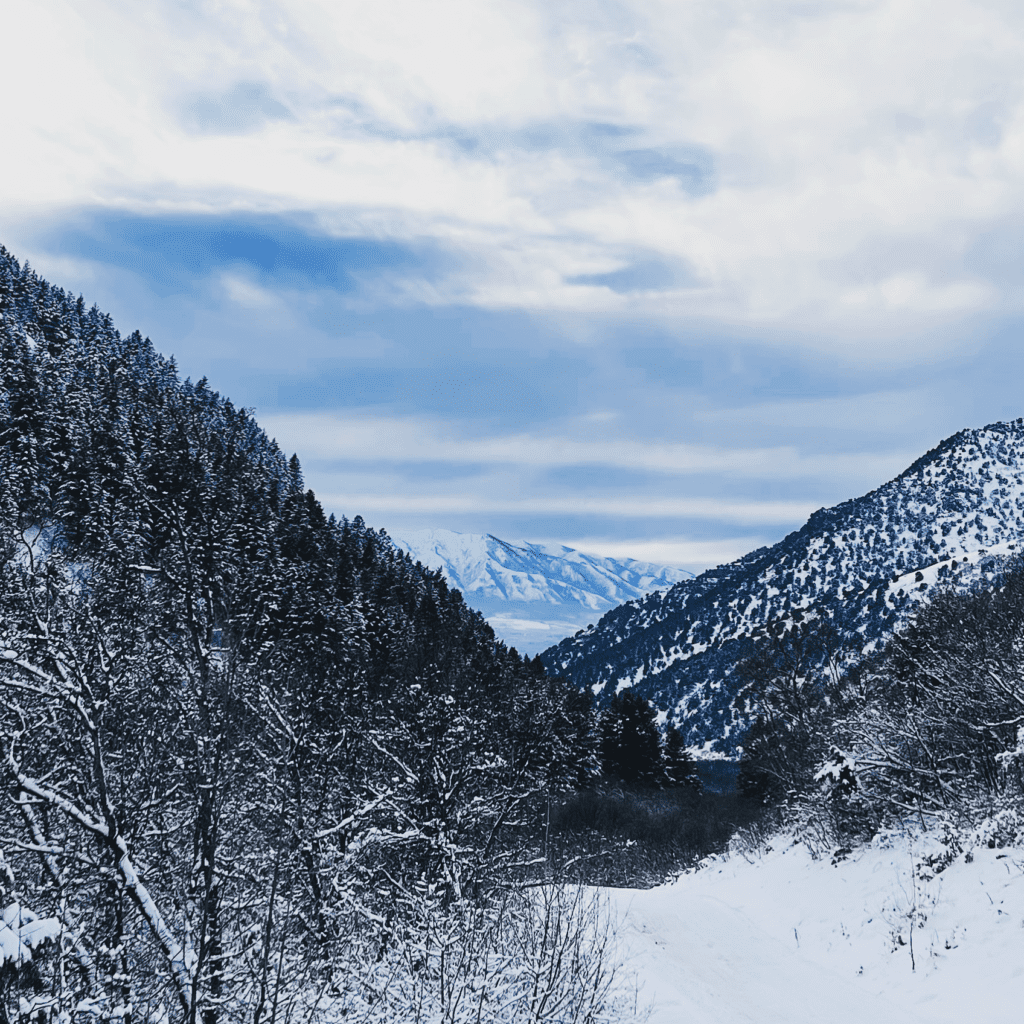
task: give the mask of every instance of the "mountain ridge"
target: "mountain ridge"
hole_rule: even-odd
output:
[[[425,565],[443,572],[450,585],[461,590],[468,604],[483,613],[496,631],[508,642],[530,653],[539,652],[545,645],[594,622],[599,616],[623,603],[694,576],[686,570],[633,559],[618,559],[581,552],[566,545],[504,540],[492,534],[464,534],[442,528],[394,533],[390,540]]]
[[[739,688],[734,669],[751,651],[754,636],[770,622],[795,620],[808,614],[827,615],[857,653],[873,650],[940,586],[964,586],[998,571],[999,558],[1015,553],[1024,529],[1024,419],[959,431],[940,442],[895,477],[864,495],[815,511],[803,526],[780,540],[660,593],[625,603],[587,629],[541,653],[545,666],[598,693],[633,685],[683,727],[691,746],[735,753],[744,724],[731,703]]]

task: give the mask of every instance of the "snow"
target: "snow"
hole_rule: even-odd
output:
[[[837,861],[813,858],[805,847],[784,839],[762,854],[719,858],[669,884],[649,890],[607,890],[611,913],[620,920],[620,941],[639,980],[641,1001],[652,1004],[651,1024],[747,1024],[836,1024],[897,1021],[936,1024],[981,1020],[989,1024],[1020,1021],[1024,989],[1024,850],[977,847],[936,873],[948,853],[938,842],[919,835],[884,838]]]
[[[693,574],[677,568],[626,559],[613,559],[581,552],[563,545],[540,544],[519,540],[511,542],[489,535],[465,534],[433,528],[390,536],[397,546],[428,567],[441,570],[450,584],[461,590],[468,604],[481,611],[499,636],[528,654],[537,653],[599,619],[606,612],[624,602],[669,587]]]
[[[54,941],[59,937],[61,930],[60,922],[54,918],[42,918],[14,902],[7,906],[0,917],[0,966],[10,961],[16,968],[32,958],[32,951],[47,941]]]
[[[843,663],[871,647],[876,650],[927,601],[944,588],[965,589],[992,581],[1000,570],[1000,560],[1019,551],[1024,519],[1024,426],[1024,420],[958,433],[925,455],[900,476],[866,495],[814,513],[804,527],[779,542],[670,588],[639,598],[604,615],[593,629],[566,639],[542,656],[580,686],[629,682],[642,667],[646,670],[641,688],[682,725],[691,746],[720,737],[734,716],[730,703],[738,681],[729,670],[746,653],[745,640],[770,622],[789,622],[797,608],[831,616],[843,635],[862,639],[847,646]],[[742,736],[744,722],[736,717],[736,737]]]

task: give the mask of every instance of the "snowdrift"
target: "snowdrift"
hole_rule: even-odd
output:
[[[983,844],[950,860],[950,852],[932,837],[889,834],[839,859],[814,859],[804,845],[780,838],[762,853],[717,858],[672,883],[649,890],[607,890],[611,911],[620,921],[620,941],[640,984],[640,1002],[652,1004],[651,1024],[772,1024],[853,1024],[895,1022],[1017,1024],[1024,1010],[1024,849],[989,847]]]

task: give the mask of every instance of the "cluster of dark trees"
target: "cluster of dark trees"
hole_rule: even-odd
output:
[[[478,972],[491,970],[500,948],[481,947],[476,960],[434,954],[488,934],[499,944],[536,933],[536,912],[552,925],[507,961],[507,977],[546,955],[504,1019],[547,1020],[550,1007],[573,1005],[569,1019],[609,1020],[601,969],[582,964],[584,914],[556,903],[520,902],[511,926],[509,886],[542,875],[545,822],[552,799],[591,783],[600,771],[593,701],[505,646],[439,574],[413,562],[363,521],[329,518],[304,483],[297,458],[287,459],[250,417],[201,382],[184,381],[138,332],[122,338],[106,315],[46,283],[0,248],[0,754],[5,796],[0,808],[0,1024],[13,1020],[281,1021],[345,1015],[350,1019],[464,1019]],[[479,1003],[467,1019],[497,1020],[499,1002]],[[387,1000],[405,991],[401,1012]]]
[[[603,775],[606,780],[634,789],[657,789],[683,786],[696,787],[700,785],[695,766],[685,747],[681,731],[669,722],[662,730],[657,723],[657,713],[648,700],[628,688],[617,692],[601,710],[599,752]]]
[[[968,590],[941,592],[877,653],[841,667],[844,642],[828,619],[812,618],[778,627],[760,640],[756,655],[744,665],[746,709],[757,715],[745,740],[740,786],[750,795],[790,820],[812,820],[828,839],[855,840],[903,821],[941,823],[956,834],[998,816],[1013,835],[1024,834],[1024,615],[1024,559],[1007,560],[997,578]]]

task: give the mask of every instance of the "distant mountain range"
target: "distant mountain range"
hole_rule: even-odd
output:
[[[605,613],[627,601],[639,599],[694,576],[681,569],[627,559],[614,559],[584,553],[562,545],[545,545],[521,541],[506,541],[490,535],[464,534],[440,529],[407,532],[390,536],[394,543],[426,566],[441,570],[451,585],[461,590],[467,603],[484,614],[499,636],[522,653],[535,654],[557,641],[597,621]]]
[[[750,651],[752,633],[771,621],[790,621],[812,608],[829,615],[847,638],[850,650],[867,651],[877,646],[939,587],[964,586],[996,573],[1003,558],[1024,543],[1024,419],[957,433],[923,456],[898,477],[866,495],[814,513],[803,528],[736,561],[615,608],[594,625],[543,652],[545,666],[600,694],[632,685],[683,726],[691,746],[732,753],[743,731],[744,717],[731,706],[738,687],[734,668]]]

